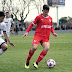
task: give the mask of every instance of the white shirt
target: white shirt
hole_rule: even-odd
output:
[[[3,35],[3,31],[6,31],[6,24],[3,22],[1,22],[0,25],[0,37],[4,36]]]
[[[11,18],[4,18],[4,22],[6,23],[6,32],[10,32],[11,25],[14,24],[13,19]]]

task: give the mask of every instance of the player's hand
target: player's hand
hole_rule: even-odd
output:
[[[13,32],[15,31],[11,30],[11,34],[15,33]]]
[[[55,33],[52,34],[57,38],[59,36]]]
[[[16,46],[11,42],[9,44],[13,46],[14,47]]]
[[[27,33],[26,33],[21,37],[23,38],[29,34]]]

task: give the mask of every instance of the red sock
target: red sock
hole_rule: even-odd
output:
[[[30,49],[28,57],[26,62],[28,62],[28,64],[31,58],[34,53],[35,52],[30,51],[32,50]]]
[[[45,53],[44,49],[40,54],[36,62],[38,63],[44,58],[47,53],[46,51]]]

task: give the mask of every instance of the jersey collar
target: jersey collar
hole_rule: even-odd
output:
[[[46,17],[45,17],[42,15],[44,18],[48,18],[49,16],[49,15]]]

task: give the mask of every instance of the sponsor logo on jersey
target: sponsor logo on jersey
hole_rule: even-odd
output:
[[[41,28],[51,28],[53,26],[49,25],[42,25]]]
[[[7,23],[9,22],[4,22]]]

